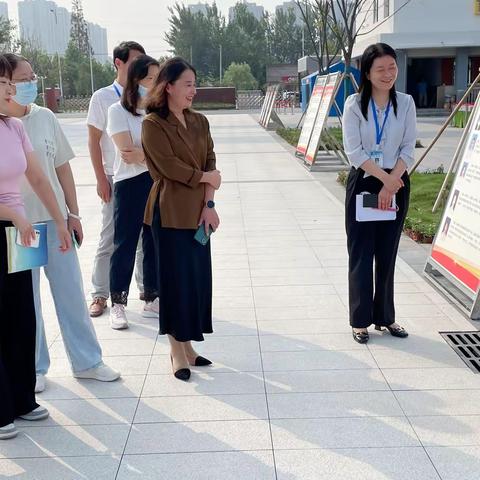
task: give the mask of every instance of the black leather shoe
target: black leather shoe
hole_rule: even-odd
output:
[[[200,367],[204,366],[208,366],[212,364],[212,362],[208,359],[204,357],[200,356],[197,356],[194,363],[194,366]]]
[[[174,372],[174,376],[178,379],[183,381],[187,381],[190,379],[191,373],[190,369],[186,368],[182,368]],[[173,359],[170,355],[172,365],[173,367]]]
[[[369,336],[368,331],[356,332],[352,329],[352,334],[355,341],[360,344],[366,344],[369,340]]]
[[[393,327],[387,326],[385,327],[393,337],[404,338],[408,337],[408,333],[403,327],[397,326],[399,327]],[[381,331],[383,332],[384,330],[382,326],[376,325],[375,326],[375,330]]]

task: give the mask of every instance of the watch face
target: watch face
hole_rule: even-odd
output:
[[[213,208],[215,207],[215,203],[211,200],[210,199],[207,203],[207,207],[209,208]]]

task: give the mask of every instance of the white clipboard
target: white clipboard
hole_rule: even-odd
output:
[[[360,194],[356,195],[356,221],[360,222],[379,221],[391,221],[396,219],[397,212],[397,208],[395,194],[393,197],[391,210],[382,210],[377,208],[365,207],[363,205],[363,195],[370,192],[363,192]]]

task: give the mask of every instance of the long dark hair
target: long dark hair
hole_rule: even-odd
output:
[[[179,57],[175,57],[168,60],[161,65],[159,74],[155,83],[151,91],[148,96],[146,109],[148,113],[156,112],[161,118],[165,118],[169,115],[168,96],[166,89],[167,85],[175,83],[184,72],[188,70],[192,71],[196,77],[197,76],[196,71],[187,61]]]
[[[368,77],[374,61],[377,58],[388,56],[392,57],[397,63],[397,56],[395,50],[387,44],[383,43],[375,43],[366,48],[361,58],[361,75],[359,91],[361,98],[361,110],[365,119],[368,120],[368,111],[370,102],[372,95],[372,84]],[[394,111],[395,115],[397,115],[397,96],[394,84],[390,90],[390,98]]]
[[[5,55],[0,54],[0,77],[8,78],[11,82],[12,78],[13,72],[11,64],[5,56]],[[5,121],[9,117],[2,114],[1,116],[0,114],[0,121]]]
[[[122,106],[134,116],[138,116],[137,108],[140,98],[138,90],[139,88],[139,82],[148,76],[148,71],[150,66],[159,66],[159,62],[150,56],[144,55],[140,55],[133,60],[128,69],[127,80],[125,88],[122,95],[121,102]]]

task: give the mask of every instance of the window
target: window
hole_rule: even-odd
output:
[[[390,0],[384,0],[384,18],[387,18],[390,14]]]
[[[372,2],[373,14],[373,23],[377,23],[379,19],[378,15],[379,11],[379,0],[375,0]]]

